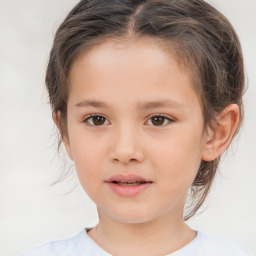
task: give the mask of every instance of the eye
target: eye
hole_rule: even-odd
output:
[[[107,119],[104,117],[98,114],[92,114],[90,115],[83,120],[83,122],[87,123],[91,126],[100,126],[104,125],[104,124]],[[107,120],[108,124],[110,123]]]
[[[159,114],[155,115],[150,116],[150,119],[149,119],[154,126],[164,126],[169,123],[172,122],[174,122],[174,120],[166,116]]]
[[[108,120],[103,116],[99,114],[90,114],[90,115],[86,117],[83,121],[83,122],[88,124],[90,126],[102,126],[106,124],[109,124]],[[164,115],[158,114],[156,115],[152,115],[149,120],[151,124],[149,125],[158,126],[164,126],[169,123],[172,122],[174,122],[174,120]],[[106,122],[108,123],[105,123]]]

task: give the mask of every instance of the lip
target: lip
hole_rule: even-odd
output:
[[[105,181],[114,193],[120,196],[125,197],[132,197],[137,195],[141,193],[151,186],[153,182],[142,177],[137,175],[129,174],[131,175],[125,175],[119,174],[117,175],[111,176],[110,178]],[[135,185],[120,185],[116,183],[112,182],[115,181],[123,182],[136,181],[141,181],[146,182],[141,184]]]
[[[120,174],[116,174],[118,175],[111,176],[108,180],[107,178],[106,182],[119,181],[123,182],[134,181],[138,181],[151,182],[152,184],[152,181],[146,179],[140,176],[132,174],[126,175]]]

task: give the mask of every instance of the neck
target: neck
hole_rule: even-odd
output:
[[[175,218],[169,214],[165,215],[150,221],[139,223],[128,223],[116,221],[107,215],[100,212],[99,210],[99,224],[88,233],[89,235],[99,246],[112,255],[126,256],[127,255],[166,255],[178,250],[183,247],[194,239],[197,234],[184,223],[182,215],[178,218],[176,213]]]

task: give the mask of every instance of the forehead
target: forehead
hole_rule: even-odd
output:
[[[181,71],[187,74],[191,73],[190,72],[190,65],[186,65],[185,57],[180,54],[182,50],[175,46],[175,44],[170,41],[165,40],[158,38],[144,36],[139,38],[136,37],[132,38],[106,38],[103,42],[99,40],[92,46],[87,49],[80,52],[73,62],[71,66],[70,73],[74,70],[78,63],[81,64],[81,62],[87,62],[87,64],[92,64],[97,62],[97,66],[99,66],[99,63],[105,64],[103,61],[111,61],[121,59],[121,57],[125,55],[126,60],[127,64],[131,61],[135,62],[139,59],[144,59],[145,62],[148,61],[147,64],[153,63],[157,65],[157,61],[166,62],[175,60]]]
[[[70,74],[70,94],[76,88],[78,94],[86,93],[88,95],[93,92],[114,99],[113,94],[126,98],[130,95],[132,99],[147,97],[153,101],[161,98],[164,94],[169,95],[171,90],[173,95],[180,95],[185,94],[192,90],[192,85],[190,77],[187,71],[177,62],[170,49],[166,49],[165,46],[158,41],[150,38],[144,38],[134,41],[124,42],[113,40],[109,40],[95,46],[88,51],[84,52],[77,58],[72,67]]]

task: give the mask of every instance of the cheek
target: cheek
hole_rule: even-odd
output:
[[[104,154],[104,150],[101,143],[89,136],[77,136],[73,138],[75,139],[70,141],[72,146],[73,159],[76,169],[79,180],[84,189],[89,190],[93,187],[96,187],[103,179],[101,169],[102,171],[102,163]]]
[[[160,179],[164,182],[173,182],[180,186],[184,185],[189,187],[192,183],[198,170],[201,160],[201,137],[192,131],[188,133],[176,133],[175,136],[171,136],[164,142],[156,144],[154,152],[150,153],[155,156],[153,163]]]

